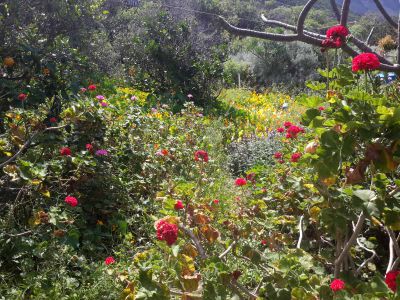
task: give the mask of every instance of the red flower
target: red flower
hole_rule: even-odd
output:
[[[279,159],[282,158],[283,154],[280,152],[276,152],[275,154],[274,152],[274,157],[275,159]]]
[[[397,276],[400,274],[400,271],[398,270],[393,270],[388,272],[385,277],[385,282],[390,289],[394,292],[397,290],[397,286],[396,281]]]
[[[23,102],[24,101],[26,100],[28,96],[26,94],[22,93],[18,95],[18,99]]]
[[[355,72],[362,70],[368,71],[371,70],[375,70],[379,68],[380,67],[380,63],[379,59],[375,54],[371,53],[363,53],[353,58],[352,65],[352,71]]]
[[[86,143],[86,147],[85,145],[87,151],[92,152],[94,149],[93,145],[89,143],[87,145]]]
[[[115,259],[111,256],[110,256],[106,258],[104,262],[105,262],[106,265],[109,265],[115,262]]]
[[[250,181],[254,183],[255,182],[255,178],[256,174],[254,173],[250,173],[246,175],[246,180]]]
[[[331,282],[330,286],[331,290],[335,292],[339,291],[345,288],[345,284],[344,281],[343,281],[339,279],[335,279]]]
[[[297,136],[299,133],[303,133],[304,131],[304,129],[300,127],[293,125],[292,125],[287,129],[287,133],[286,137],[289,138],[297,138]]]
[[[195,161],[197,161],[201,160],[205,162],[208,162],[209,160],[208,153],[206,151],[202,150],[197,150],[199,151],[196,151],[194,155]]]
[[[235,181],[235,185],[238,186],[243,186],[247,184],[247,182],[245,178],[237,178]]]
[[[277,132],[282,133],[284,132],[284,128],[283,127],[279,127],[278,129],[277,127]]]
[[[57,118],[53,117],[48,120],[52,123],[57,123]]]
[[[285,163],[284,162],[284,161],[285,160],[281,159],[277,161],[281,164]]]
[[[71,206],[74,207],[78,205],[78,201],[75,197],[71,196],[67,196],[64,201]]]
[[[97,86],[96,88],[96,85],[89,85],[88,88],[88,90],[92,91],[96,90]]]
[[[158,240],[164,240],[170,246],[176,242],[178,234],[178,227],[176,224],[172,224],[167,222],[163,220],[161,220],[161,221],[157,223],[157,236]]]
[[[176,202],[174,206],[175,210],[180,210],[184,209],[184,206],[181,200],[180,200],[176,201]]]
[[[299,158],[300,159],[302,155],[301,153],[295,153],[293,154],[292,155],[290,161],[293,162],[298,162]]]
[[[318,108],[318,110],[323,111],[325,110],[325,107],[321,106]]]
[[[293,125],[291,122],[286,121],[285,123],[284,121],[284,127],[287,128]]]
[[[344,38],[348,36],[349,35],[349,31],[345,26],[341,25],[337,25],[328,29],[326,33],[327,38],[331,39]]]
[[[60,154],[63,156],[70,156],[71,154],[72,153],[70,148],[68,147],[62,147],[60,150]]]
[[[263,239],[261,242],[262,245],[267,245],[267,240]]]
[[[161,153],[163,156],[167,156],[169,153],[170,152],[166,149],[162,149],[161,152]]]
[[[218,199],[214,199],[213,202],[215,204],[219,204],[219,200]]]

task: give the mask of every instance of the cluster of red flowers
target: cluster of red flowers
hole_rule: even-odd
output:
[[[385,277],[385,282],[390,289],[394,292],[397,290],[397,286],[396,281],[397,278],[400,273],[400,271],[398,270],[393,270],[388,272]]]
[[[297,153],[292,154],[290,161],[293,162],[299,162],[297,161],[301,158],[302,154],[297,152]]]
[[[362,53],[353,58],[352,65],[352,71],[355,72],[362,70],[366,71],[375,70],[379,68],[380,67],[380,63],[379,59],[375,54],[371,53]]]
[[[28,96],[27,95],[27,94],[22,93],[18,95],[18,99],[22,102],[26,100]]]
[[[70,156],[71,154],[72,153],[70,148],[68,147],[62,147],[60,150],[60,154],[63,156]]]
[[[180,210],[184,209],[184,206],[181,200],[177,200],[174,206],[175,210]]]
[[[343,281],[339,279],[335,279],[331,282],[330,286],[331,290],[335,292],[339,291],[345,288],[345,284],[344,281]]]
[[[110,256],[105,259],[105,264],[107,265],[111,265],[109,264],[115,263],[115,261],[114,257]]]
[[[237,178],[235,181],[235,185],[238,186],[243,186],[247,184],[247,180],[244,178]]]
[[[73,207],[74,207],[78,205],[78,201],[75,197],[71,196],[67,196],[64,201],[66,201],[64,202]]]
[[[323,49],[328,48],[338,48],[342,47],[343,43],[344,43],[346,38],[349,34],[349,33],[348,29],[344,26],[340,25],[336,25],[328,29],[326,33],[326,38],[321,44],[323,48]]]
[[[277,130],[277,132],[282,133],[284,133],[286,128],[286,138],[297,138],[297,137],[299,133],[303,133],[305,132],[303,128],[295,125],[290,122],[286,121],[288,122],[284,122],[284,129],[283,127],[279,127]]]
[[[201,161],[199,160],[206,162],[210,161],[209,160],[209,157],[207,152],[203,150],[199,150],[195,152],[194,157],[195,161]]]
[[[178,234],[178,225],[169,223],[164,220],[160,220],[156,225],[157,233],[157,239],[162,241],[166,241],[166,243],[170,246],[176,242]]]

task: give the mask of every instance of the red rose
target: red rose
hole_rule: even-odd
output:
[[[64,201],[71,206],[74,207],[78,205],[78,201],[75,197],[71,196],[67,196]]]
[[[97,86],[96,88],[96,85],[89,85],[88,88],[88,90],[92,91],[96,90]]]
[[[184,209],[184,206],[181,200],[180,200],[176,201],[176,202],[174,206],[175,210],[180,210]]]
[[[60,154],[63,156],[70,156],[71,154],[72,153],[70,148],[68,147],[62,147],[60,150]]]
[[[275,159],[279,159],[282,158],[283,154],[280,152],[276,152],[275,154],[274,152],[274,157]]]
[[[53,117],[48,120],[52,123],[57,123],[57,118]]]
[[[209,160],[208,153],[206,151],[202,150],[197,150],[199,151],[196,151],[194,155],[195,161],[197,161],[201,160],[205,162],[208,162]]]
[[[345,285],[344,281],[343,281],[339,279],[335,279],[331,282],[330,286],[331,290],[335,292],[339,291],[343,289],[344,289]]]
[[[178,227],[176,224],[172,224],[167,222],[163,220],[161,220],[161,221],[157,223],[157,236],[158,240],[164,240],[170,246],[176,242],[178,234]]]
[[[293,154],[292,155],[290,161],[293,162],[298,162],[299,158],[300,159],[302,155],[301,153],[295,153]]]
[[[235,185],[238,186],[243,186],[247,184],[247,182],[245,178],[237,178],[235,181]]]
[[[396,281],[397,276],[400,274],[400,271],[398,270],[393,270],[388,272],[385,277],[385,282],[390,289],[394,292],[397,290],[397,286]]]
[[[284,132],[284,128],[283,127],[279,127],[278,129],[277,127],[277,132],[282,133]]]
[[[106,258],[104,262],[105,262],[106,265],[109,265],[115,262],[115,259],[111,256],[110,256]]]
[[[379,59],[375,54],[371,53],[363,53],[353,58],[352,65],[352,71],[355,72],[362,70],[368,71],[371,70],[375,70],[379,68],[380,67],[380,63]]]
[[[23,102],[24,101],[26,100],[28,96],[26,94],[22,93],[18,95],[18,99]]]

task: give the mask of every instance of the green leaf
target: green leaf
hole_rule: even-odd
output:
[[[375,216],[379,215],[379,211],[376,204],[376,193],[370,190],[357,190],[353,192],[353,195],[362,201],[362,203],[364,210],[366,210],[368,214]]]

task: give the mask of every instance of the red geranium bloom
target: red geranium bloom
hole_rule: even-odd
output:
[[[219,200],[218,199],[214,199],[213,202],[215,204],[219,204]]]
[[[282,133],[284,132],[284,128],[283,127],[279,127],[278,129],[277,127],[277,132]]]
[[[72,153],[70,148],[68,147],[62,147],[60,150],[60,154],[63,156],[70,156],[71,154]]]
[[[180,200],[176,201],[176,202],[174,206],[175,210],[180,210],[184,209],[184,206],[181,200]]]
[[[293,162],[298,162],[299,158],[300,159],[302,155],[301,153],[295,153],[293,154],[292,155],[290,161]]]
[[[67,196],[64,201],[71,206],[74,207],[78,205],[78,201],[75,197],[71,196]]]
[[[57,123],[57,118],[53,117],[48,120],[52,123]]]
[[[353,58],[352,65],[352,71],[355,72],[362,70],[368,71],[371,70],[375,70],[379,68],[380,67],[380,63],[379,59],[375,54],[371,53],[363,53]]]
[[[323,111],[325,110],[325,107],[321,106],[318,108],[318,110]]]
[[[345,284],[344,281],[343,281],[339,279],[335,279],[331,282],[330,286],[331,290],[335,292],[339,291],[345,288]]]
[[[108,265],[109,265],[115,262],[115,259],[111,256],[107,257],[105,260],[105,264]]]
[[[388,272],[385,277],[385,282],[390,289],[394,292],[397,290],[397,286],[396,281],[397,276],[400,274],[400,271],[398,270],[393,270]]]
[[[162,149],[161,152],[161,153],[163,156],[167,156],[169,153],[170,152],[166,149]]]
[[[337,25],[328,29],[326,33],[327,38],[332,39],[340,38],[344,38],[348,36],[349,35],[349,31],[345,26],[341,25]]]
[[[284,121],[284,127],[287,128],[293,125],[291,122],[286,121],[285,123]]]
[[[167,222],[163,220],[161,220],[161,221],[157,223],[157,236],[158,240],[164,240],[170,246],[176,242],[178,234],[178,227],[176,224],[172,224]]]
[[[93,145],[89,143],[87,145],[86,143],[86,147],[85,145],[87,151],[92,152],[94,149]]]
[[[261,242],[262,245],[267,245],[267,240],[263,239]]]
[[[199,151],[196,151],[194,155],[195,161],[197,161],[201,160],[205,162],[208,162],[209,160],[208,153],[206,151],[202,150],[197,150]]]
[[[294,125],[290,126],[287,130],[287,134],[286,137],[289,138],[297,138],[297,136],[299,133],[303,133],[304,131],[304,129],[300,127]]]
[[[28,96],[26,94],[22,93],[18,95],[18,99],[21,101],[25,101],[26,100]]]
[[[88,90],[92,91],[96,90],[97,86],[96,88],[96,85],[89,85],[88,88]]]
[[[281,164],[285,163],[284,162],[284,161],[285,160],[281,159],[277,161]]]
[[[245,178],[237,178],[235,181],[235,185],[238,186],[243,186],[247,184],[247,182]]]
[[[274,158],[277,159],[278,159],[282,158],[283,154],[281,152],[277,152],[274,154]]]

